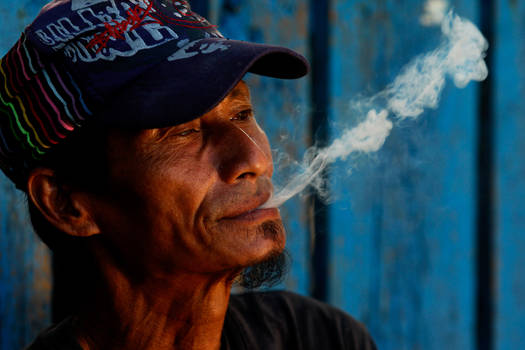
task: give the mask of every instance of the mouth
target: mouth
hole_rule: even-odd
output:
[[[275,208],[261,208],[263,204],[267,202],[271,196],[269,192],[268,194],[259,199],[239,208],[231,213],[222,218],[221,221],[233,221],[251,223],[256,223],[265,221],[270,220],[280,219],[280,213],[279,209]]]
[[[224,218],[223,220],[227,220],[243,222],[250,223],[256,223],[270,220],[274,220],[280,218],[280,211],[276,208],[268,208],[266,209],[255,209],[235,216],[229,217]]]

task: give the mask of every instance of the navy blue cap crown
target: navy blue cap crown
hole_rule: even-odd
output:
[[[107,0],[81,0],[63,1],[57,0],[46,5],[33,23],[26,29],[25,34],[29,40],[42,55],[47,56],[56,61],[62,61],[76,76],[81,77],[90,93],[101,98],[107,97],[128,80],[135,78],[139,72],[143,72],[169,56],[173,60],[212,52],[211,48],[198,50],[188,45],[203,38],[223,38],[219,31],[204,18],[192,11],[187,1],[181,0],[133,0],[129,1]]]

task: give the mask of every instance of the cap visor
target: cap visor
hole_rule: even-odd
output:
[[[247,72],[283,79],[292,79],[299,78],[307,74],[309,70],[308,62],[302,55],[283,47],[239,41],[211,38],[198,41],[197,45],[201,48],[200,53],[184,58],[179,55],[172,61],[166,59],[141,75],[112,99],[111,105],[102,116],[102,122],[107,125],[129,128],[151,129],[165,127],[184,123],[201,116],[215,107],[237,84]],[[202,48],[211,48],[213,44],[214,49],[207,53]]]

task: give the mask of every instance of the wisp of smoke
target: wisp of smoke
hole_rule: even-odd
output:
[[[424,10],[423,14],[420,18],[420,23],[424,26],[429,26],[440,25],[446,15],[449,5],[447,0],[426,0],[423,6]]]
[[[442,21],[441,28],[443,35],[442,43],[435,50],[417,57],[403,68],[399,76],[382,91],[371,97],[354,102],[357,110],[363,110],[359,106],[370,106],[363,121],[353,128],[345,130],[342,135],[325,148],[312,147],[307,150],[297,173],[264,204],[262,208],[278,207],[310,185],[318,191],[322,191],[323,185],[322,175],[326,166],[338,160],[345,160],[350,154],[376,152],[382,147],[394,124],[389,118],[389,114],[398,119],[417,118],[427,108],[436,108],[447,77],[451,77],[457,87],[464,88],[471,80],[482,81],[487,77],[488,72],[484,59],[488,44],[486,40],[474,24],[450,11]]]

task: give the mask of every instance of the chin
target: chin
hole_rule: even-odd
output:
[[[256,243],[251,247],[251,254],[246,254],[251,257],[244,262],[243,267],[247,267],[264,261],[271,257],[281,253],[285,250],[286,236],[285,231],[281,220],[271,220],[263,223],[257,228]]]
[[[219,269],[219,270],[242,269],[260,262],[274,255],[281,253],[285,249],[286,237],[284,227],[280,218],[270,219],[257,224],[245,225],[240,225],[236,222],[228,221],[223,221],[218,225],[206,229],[206,236],[212,237],[208,244],[208,258],[204,259],[210,271]]]
[[[288,252],[285,249],[279,252],[275,252],[264,259],[245,268],[243,270],[237,278],[236,283],[240,286],[246,289],[256,289],[261,287],[265,287],[267,288],[275,286],[284,281],[284,279],[289,269],[289,263],[290,261]]]

